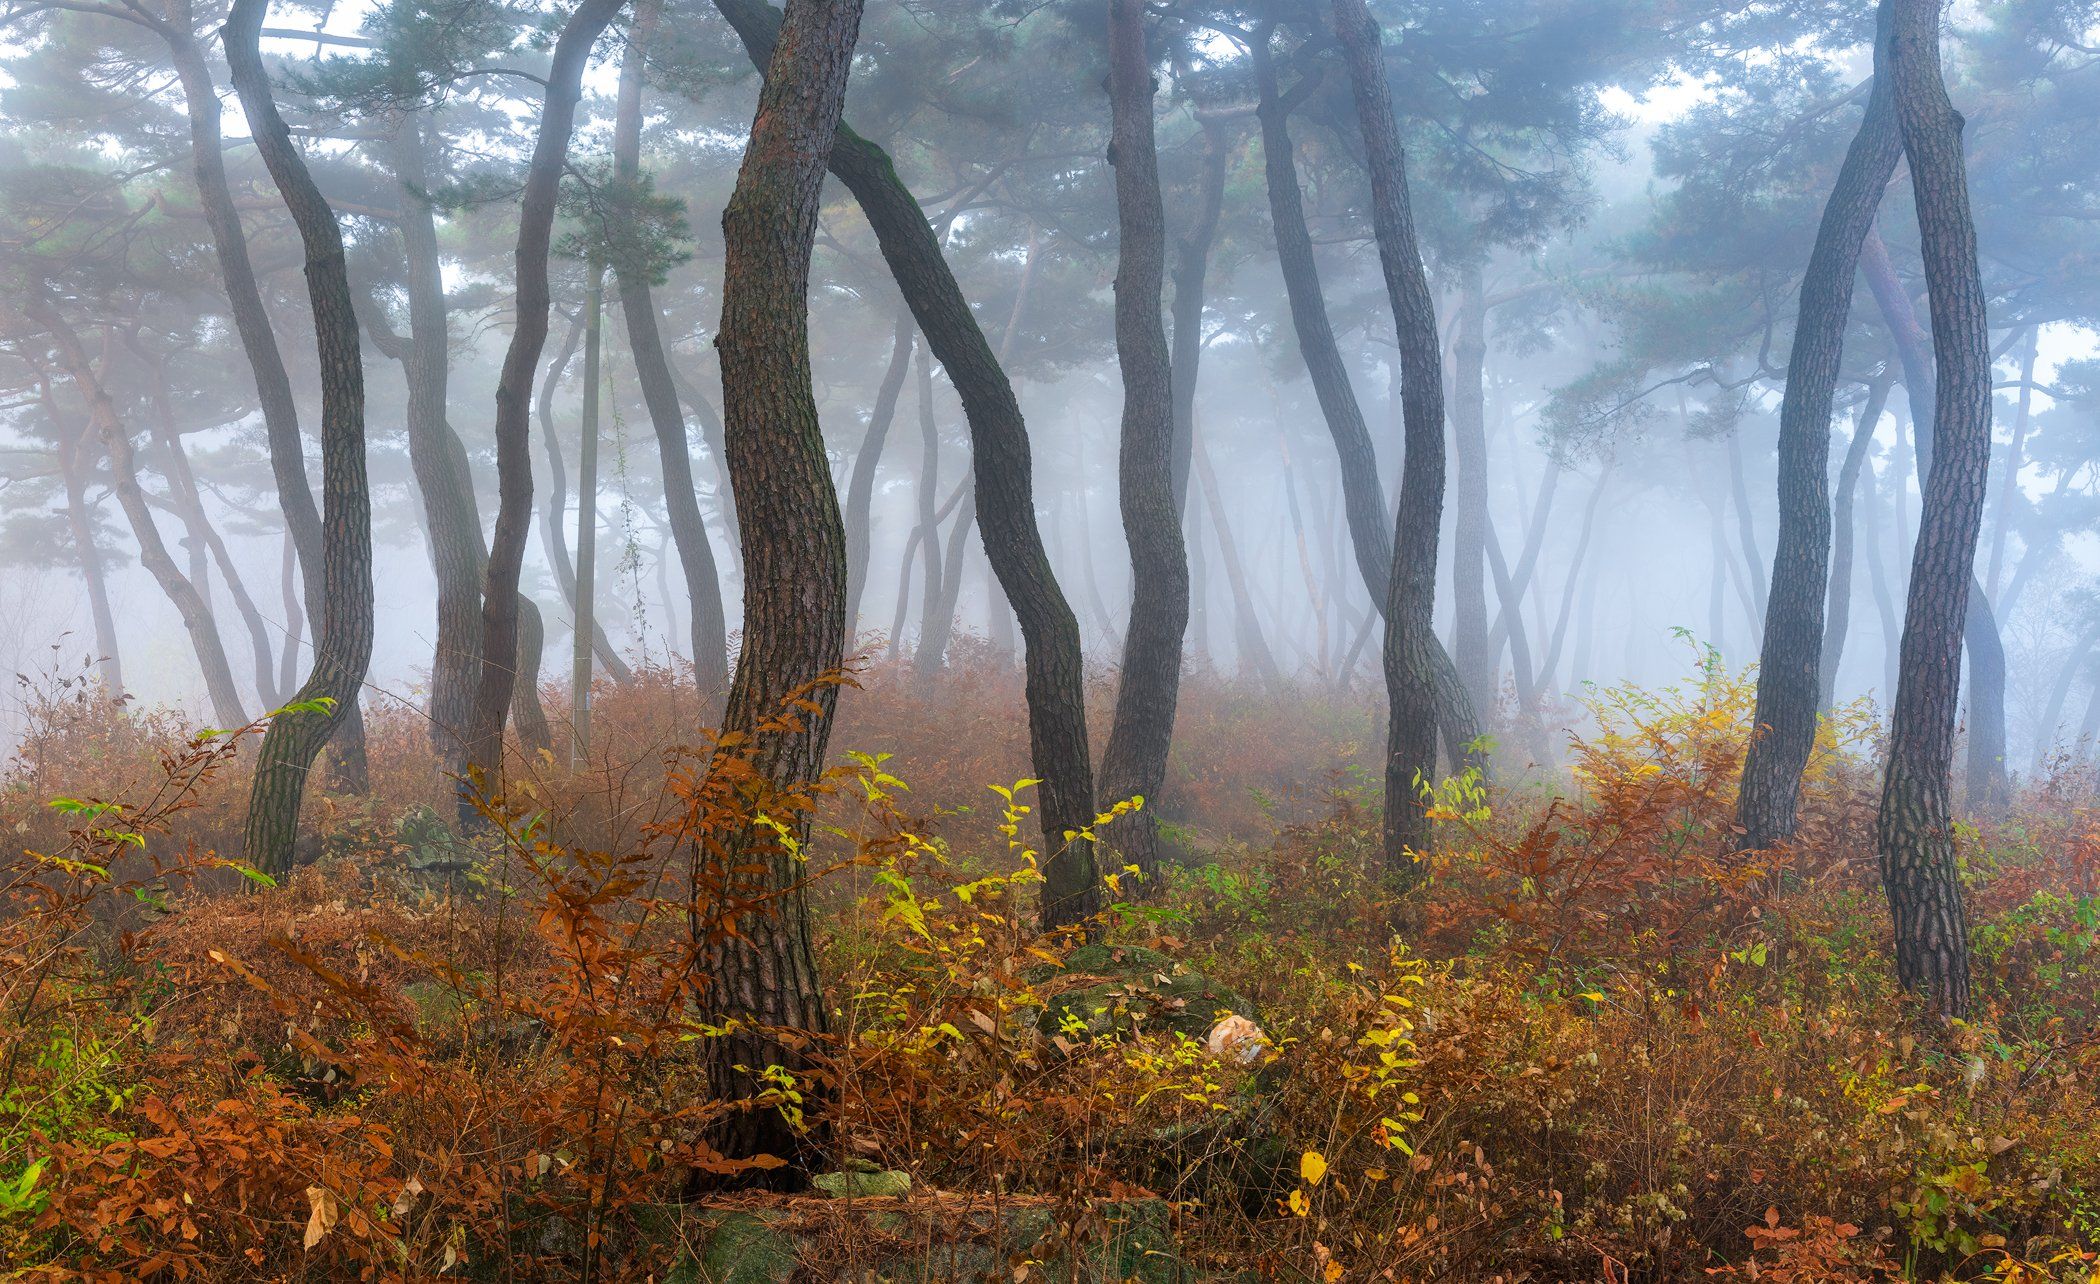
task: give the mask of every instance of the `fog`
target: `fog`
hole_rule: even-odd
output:
[[[1579,725],[1590,685],[1674,683],[1695,674],[1706,647],[1733,669],[1756,663],[1778,528],[1776,448],[1790,329],[1819,206],[1862,107],[1872,15],[1727,8],[1661,37],[1631,7],[1510,2],[1395,6],[1393,85],[1444,350],[1447,408],[1478,396],[1485,456],[1452,436],[1435,628],[1455,654],[1468,599],[1497,628],[1488,726],[1552,755],[1550,730]],[[187,156],[184,97],[153,29],[90,7],[14,4],[4,47],[5,411],[0,660],[37,686],[113,653],[132,699],[212,718],[196,647],[170,594],[143,563],[80,389],[25,301],[40,294],[66,313],[136,444],[138,480],[175,566],[208,602],[250,717],[285,692],[258,690],[254,636],[310,654],[250,368],[218,282]],[[1119,381],[1112,315],[1117,242],[1101,52],[1090,6],[923,2],[870,5],[845,114],[898,159],[1019,399],[1033,453],[1035,514],[1093,667],[1118,665],[1134,587],[1118,501]],[[1200,213],[1206,147],[1224,151],[1221,214],[1207,282],[1185,531],[1193,587],[1186,662],[1243,680],[1322,684],[1381,702],[1379,607],[1355,561],[1337,452],[1285,297],[1242,32],[1288,9],[1166,5],[1155,116],[1170,255]],[[428,706],[439,587],[405,431],[408,298],[399,218],[405,192],[435,196],[448,314],[446,417],[465,447],[484,528],[497,510],[493,392],[510,335],[517,183],[538,108],[532,81],[473,64],[545,70],[546,55],[506,32],[426,58],[447,68],[395,102],[339,67],[382,60],[365,42],[406,39],[389,9],[273,12],[271,32],[320,24],[349,44],[264,35],[282,106],[343,228],[363,327],[377,606],[365,702]],[[1946,53],[1954,98],[1964,109],[1999,391],[1977,571],[2004,645],[2009,769],[2093,732],[2092,372],[2089,133],[2076,125],[2093,92],[2072,33],[2012,5],[1957,13]],[[623,38],[605,36],[586,75],[553,261],[553,327],[534,385],[533,514],[520,585],[546,619],[541,681],[558,701],[569,656],[577,524],[585,244],[645,230],[663,273],[653,291],[732,643],[743,619],[740,558],[719,441],[722,208],[734,180],[759,81],[718,15],[673,5],[648,52],[641,162],[651,204],[619,208],[602,234]],[[858,651],[912,657],[930,645],[921,506],[936,507],[958,635],[1013,664],[1020,635],[961,502],[972,449],[957,390],[915,332],[862,211],[834,179],[824,192],[808,302],[814,391],[841,500],[877,416],[888,415],[869,491]],[[1871,388],[1887,392],[1859,471],[1835,697],[1888,704],[1921,500],[1910,405],[1883,318],[1857,290],[1832,425],[1833,483]],[[596,618],[627,665],[690,662],[693,612],[667,513],[662,463],[619,307],[607,289],[598,433]],[[1400,481],[1401,378],[1345,85],[1311,83],[1290,122],[1324,303],[1390,499]],[[297,244],[219,68],[228,167],[319,485],[319,383]],[[1878,222],[1898,283],[1927,315],[1906,170],[1900,167]],[[393,142],[410,116],[421,123],[431,175],[404,190]],[[101,637],[81,570],[80,521],[91,531],[114,636]],[[1460,334],[1471,299],[1485,351],[1470,390]],[[214,65],[213,17],[189,14]],[[881,410],[902,333],[904,375]]]

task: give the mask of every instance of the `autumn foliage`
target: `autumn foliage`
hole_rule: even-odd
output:
[[[1119,870],[1093,940],[1041,935],[1031,912],[1039,864],[1013,676],[987,662],[934,689],[878,663],[847,693],[839,765],[804,799],[819,821],[805,862],[832,1022],[811,1077],[776,1076],[750,1101],[708,1093],[705,947],[733,928],[708,838],[753,819],[702,743],[680,742],[691,689],[661,670],[599,693],[597,762],[581,772],[519,758],[508,795],[462,831],[412,722],[373,716],[374,793],[327,800],[308,863],[279,888],[225,859],[253,731],[186,738],[165,715],[110,708],[90,686],[50,683],[0,799],[11,832],[0,966],[0,1255],[35,1275],[87,1279],[662,1279],[680,1257],[679,1206],[740,1170],[710,1139],[735,1111],[785,1111],[825,1137],[835,1164],[909,1175],[908,1208],[964,1199],[1034,1201],[1069,1234],[1130,1200],[1163,1200],[1179,1259],[1202,1277],[1355,1280],[2088,1280],[2100,1245],[2100,822],[2091,781],[2068,769],[2032,787],[2006,818],[1962,833],[1984,1014],[1946,1032],[1913,1021],[1894,983],[1872,849],[1872,711],[1840,709],[1810,762],[1801,838],[1789,851],[1740,853],[1731,817],[1753,691],[1710,660],[1673,690],[1600,690],[1559,774],[1436,787],[1444,840],[1426,888],[1401,899],[1380,872],[1372,723],[1361,698],[1192,680],[1170,797],[1157,800],[1179,858],[1156,889]],[[824,1277],[848,1271],[862,1246],[843,1222],[820,1244]],[[1019,1244],[1006,1279],[1024,1279],[1042,1250]]]

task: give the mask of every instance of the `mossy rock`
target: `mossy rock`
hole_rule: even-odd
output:
[[[789,1284],[790,1280],[850,1282],[1011,1281],[1017,1261],[1032,1262],[1030,1278],[1049,1284],[1197,1284],[1203,1277],[1179,1255],[1172,1237],[1169,1206],[1158,1200],[1124,1201],[1097,1207],[1087,1220],[1087,1231],[1077,1247],[1059,1242],[1051,1209],[1039,1201],[961,1209],[943,1202],[916,1208],[907,1200],[871,1205],[853,1225],[817,1217],[790,1201],[777,1208],[700,1209],[687,1213],[678,1232],[688,1251],[666,1277],[669,1284]]]
[[[1223,1014],[1237,1014],[1259,1022],[1254,1005],[1235,991],[1151,948],[1091,943],[1071,952],[1062,969],[1040,968],[1030,974],[1031,983],[1041,984],[1061,976],[1080,983],[1050,995],[1037,1019],[1038,1028],[1048,1036],[1066,1032],[1069,1016],[1093,1038],[1124,1034],[1137,1030],[1173,1032],[1201,1042]]]
[[[848,1170],[819,1174],[811,1179],[811,1185],[818,1192],[834,1199],[900,1197],[909,1194],[912,1184],[910,1176],[900,1171],[861,1169]]]

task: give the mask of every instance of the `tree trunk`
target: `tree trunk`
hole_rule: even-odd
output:
[[[1765,630],[1765,608],[1769,595],[1765,564],[1757,538],[1753,512],[1751,508],[1741,447],[1740,427],[1729,430],[1725,446],[1729,466],[1730,500],[1736,516],[1736,525],[1742,561],[1748,572],[1747,584],[1750,594],[1747,608],[1753,628],[1761,637]],[[1825,443],[1823,448],[1827,459],[1828,413],[1824,420]]]
[[[1193,463],[1218,545],[1233,605],[1235,662],[1242,674],[1251,667],[1261,680],[1275,686],[1282,682],[1282,672],[1265,639],[1251,595],[1247,577],[1205,441],[1199,435],[1193,443]]]
[[[138,480],[135,451],[118,409],[98,376],[76,331],[40,285],[25,304],[25,315],[50,333],[61,366],[72,380],[109,457],[113,491],[138,543],[141,562],[180,614],[202,670],[216,725],[228,729],[242,727],[248,722],[215,620],[193,582],[185,576],[168,550]]]
[[[191,578],[211,614],[211,601],[204,580],[201,553],[216,562],[248,634],[257,696],[266,710],[278,707],[289,693],[278,689],[274,649],[267,623],[253,599],[219,531],[210,521],[177,425],[170,392],[166,354],[148,354],[132,335],[127,341],[136,353],[153,365],[154,436],[161,455],[172,504],[182,520],[192,549],[193,571]]]
[[[1876,44],[1877,67],[1864,116],[1835,181],[1802,282],[1798,315],[1781,410],[1778,449],[1779,530],[1761,645],[1752,738],[1742,770],[1737,809],[1740,848],[1760,851],[1788,841],[1794,833],[1802,774],[1814,743],[1818,710],[1822,703],[1826,607],[1834,582],[1829,571],[1832,520],[1828,481],[1831,417],[1860,250],[1902,148],[1887,63],[1888,30],[1885,6]],[[1732,470],[1740,478],[1738,436],[1730,435]],[[1845,463],[1856,478],[1855,450]],[[1738,505],[1749,533],[1739,485]],[[1859,433],[1871,437],[1870,422]]]
[[[1884,881],[1894,921],[1898,978],[1905,989],[1922,995],[1943,1019],[1965,1016],[1970,1000],[1966,931],[1948,796],[1963,635],[1989,462],[1992,397],[1987,321],[1962,150],[1962,120],[1948,100],[1939,65],[1939,0],[1883,0],[1893,11],[1892,64],[1896,105],[1912,179],[1930,302],[1936,368],[1932,451],[1906,608],[1901,662],[1877,832]]]
[[[81,450],[86,434],[85,428],[70,438],[62,438],[57,451],[65,493],[68,528],[78,557],[87,593],[95,636],[97,672],[110,700],[120,699],[124,692],[122,669],[113,611],[108,594],[107,575],[86,497],[90,461]],[[42,392],[54,423],[61,423],[47,383]]]
[[[515,257],[515,324],[497,385],[495,417],[499,502],[483,588],[483,657],[471,723],[469,764],[480,777],[480,787],[492,798],[500,792],[505,719],[519,675],[518,612],[520,570],[531,519],[532,479],[529,452],[529,422],[533,383],[548,330],[551,305],[548,262],[557,197],[580,94],[580,82],[591,48],[624,0],[582,0],[558,37],[549,69],[537,134],[519,204],[519,226]]]
[[[1834,707],[1837,676],[1847,638],[1854,592],[1854,567],[1857,538],[1856,499],[1874,433],[1885,408],[1893,378],[1886,375],[1871,385],[1840,469],[1833,506],[1831,563],[1822,656],[1819,675],[1819,707],[1826,712]]]
[[[465,767],[475,688],[482,662],[482,575],[485,555],[477,503],[463,445],[449,424],[448,410],[450,338],[441,253],[429,192],[432,185],[421,117],[408,115],[397,124],[391,146],[402,214],[398,223],[403,240],[410,335],[399,351],[407,382],[406,422],[410,461],[430,539],[437,589],[436,643],[432,669],[429,734],[444,770],[457,775]]]
[[[280,563],[280,595],[285,616],[285,640],[280,648],[278,686],[281,696],[287,696],[296,690],[298,665],[304,631],[305,614],[297,587],[298,560],[294,541],[287,528],[282,540]]]
[[[262,295],[225,168],[222,109],[202,46],[187,27],[159,26],[186,99],[192,169],[232,320],[256,387],[280,509],[297,554],[306,613],[318,619],[324,613],[313,606],[326,592],[323,516],[309,484],[296,400]],[[364,750],[361,714],[354,707],[334,718],[335,754],[353,777],[362,773]],[[280,674],[280,691],[289,691],[294,683]]]
[[[1118,469],[1120,510],[1132,568],[1132,593],[1112,725],[1101,763],[1101,796],[1107,801],[1138,800],[1141,808],[1110,823],[1103,836],[1118,860],[1138,866],[1144,889],[1156,888],[1160,861],[1156,815],[1172,742],[1190,604],[1190,583],[1174,467],[1176,409],[1172,367],[1161,307],[1166,265],[1165,217],[1155,149],[1153,104],[1156,91],[1146,38],[1143,0],[1110,0],[1107,25],[1112,122],[1108,158],[1114,170],[1119,239],[1118,266],[1114,284],[1116,345],[1124,392]]]
[[[697,684],[710,709],[729,684],[727,630],[720,577],[697,496],[682,408],[662,340],[651,290],[652,266],[616,251],[613,261],[628,340],[642,394],[658,441],[667,515],[691,602],[691,646]],[[641,191],[640,154],[641,105],[647,54],[661,11],[661,0],[638,0],[620,72],[614,134],[614,173],[623,193]]]
[[[1262,94],[1257,112],[1263,139],[1264,165],[1278,254],[1300,350],[1338,453],[1344,484],[1344,499],[1359,568],[1373,601],[1384,611],[1389,605],[1393,550],[1375,450],[1335,340],[1322,295],[1288,128],[1288,117],[1298,98],[1310,91],[1313,81],[1303,81],[1288,95],[1279,94],[1266,40],[1257,38],[1252,51]],[[1437,720],[1453,760],[1486,767],[1484,757],[1470,749],[1480,738],[1476,712],[1455,667],[1438,643],[1430,657],[1437,689]]]
[[[535,396],[536,413],[542,427],[542,448],[550,469],[550,487],[539,525],[545,554],[564,602],[573,616],[576,603],[575,572],[566,537],[567,474],[552,410],[553,395],[579,345],[583,329],[580,315],[570,328]],[[593,625],[593,649],[598,661],[616,685],[625,686],[633,681],[632,670],[613,647],[601,624]],[[671,606],[666,596],[667,612]]]
[[[1551,640],[1538,664],[1539,684],[1543,690],[1552,684],[1559,662],[1592,538],[1597,514],[1605,494],[1610,475],[1607,467],[1594,485],[1586,505],[1576,544],[1573,551]],[[1578,650],[1571,671],[1571,687],[1587,675],[1589,637],[1592,624],[1591,601],[1586,601]]]
[[[2071,688],[2091,657],[2096,646],[2100,646],[2100,615],[2096,617],[2073,643],[2052,685],[2046,709],[2035,740],[2031,771],[2038,779],[2046,768],[2048,758],[2058,745],[2062,719]]]
[[[1436,315],[1413,226],[1401,139],[1389,95],[1380,31],[1363,0],[1333,0],[1334,23],[1352,84],[1373,198],[1373,225],[1402,364],[1403,464],[1385,605],[1384,665],[1390,708],[1385,784],[1384,856],[1388,872],[1411,884],[1425,876],[1435,834],[1425,802],[1436,768],[1438,646],[1433,625],[1438,544],[1445,482],[1443,381]],[[1469,589],[1462,580],[1461,597],[1475,617],[1461,617],[1462,638],[1484,655],[1486,624],[1480,563],[1475,560]],[[1458,549],[1454,557],[1485,552],[1485,475],[1476,495],[1461,489],[1459,523],[1478,520],[1481,550]],[[1461,342],[1461,403],[1471,395],[1462,384],[1470,372],[1477,392],[1479,370]],[[1484,707],[1474,686],[1463,686],[1472,708]],[[1473,430],[1484,427],[1474,414]]]
[[[1883,549],[1883,527],[1876,470],[1870,465],[1862,471],[1861,493],[1865,503],[1864,520],[1871,591],[1875,602],[1882,632],[1883,652],[1883,681],[1881,697],[1884,707],[1893,702],[1900,654],[1900,626]]]
[[[275,876],[291,869],[301,801],[313,760],[338,725],[354,714],[372,650],[374,632],[370,498],[366,475],[363,377],[358,330],[340,229],[330,206],[313,181],[275,105],[257,42],[269,0],[236,0],[221,34],[227,62],[257,147],[300,233],[315,329],[322,390],[322,567],[313,667],[291,710],[273,719],[259,749],[244,834],[246,859]]]
[[[1095,814],[1092,766],[1085,719],[1084,662],[1078,624],[1049,564],[1035,518],[1030,449],[1024,421],[1013,390],[946,263],[935,233],[883,150],[841,123],[830,157],[832,172],[854,193],[923,335],[962,398],[971,434],[976,511],[984,523],[984,548],[1020,620],[1024,641],[1032,763],[1041,782],[1037,812],[1045,842],[1043,914],[1050,927],[1090,918],[1099,892],[1089,844],[1065,842],[1064,834],[1090,826]],[[716,6],[733,24],[756,66],[768,63],[780,16],[763,0],[716,0]]]
[[[1967,802],[1981,811],[1994,811],[2010,800],[2010,786],[2005,776],[2006,734],[2004,648],[1989,601],[1971,566],[1972,583],[1964,602],[1964,638],[1970,672],[1968,720]],[[1918,324],[1913,306],[1901,287],[1879,234],[1870,234],[1862,253],[1862,267],[1892,335],[1904,373],[1906,400],[1911,404],[1916,460],[1921,486],[1929,485],[1938,434],[1937,377],[1926,354],[1938,346]],[[1931,415],[1919,415],[1920,406],[1933,406]],[[1985,416],[1986,452],[1988,448],[1989,418]],[[1922,542],[1924,525],[1921,513],[1919,538]]]
[[[848,636],[857,644],[861,602],[865,590],[871,556],[872,497],[879,464],[911,362],[915,333],[908,309],[899,309],[891,358],[879,386],[867,425],[850,472],[845,509],[848,572],[847,591]]]
[[[593,672],[591,639],[597,627],[596,609],[597,513],[600,390],[602,385],[603,289],[605,269],[594,260],[588,267],[585,305],[584,368],[580,423],[576,552],[576,589],[572,631],[570,736],[569,757],[571,768],[580,770],[588,766],[591,686]]]
[[[1453,503],[1454,511],[1452,559],[1453,607],[1452,658],[1475,709],[1492,711],[1496,695],[1495,662],[1487,644],[1485,548],[1489,523],[1485,412],[1486,300],[1481,266],[1476,260],[1461,268],[1453,344],[1451,431],[1454,458]]]
[[[737,185],[724,213],[723,312],[716,342],[722,371],[728,462],[744,533],[744,629],[724,722],[725,733],[748,740],[730,752],[752,769],[752,804],[772,808],[789,826],[794,844],[754,819],[730,840],[724,861],[731,904],[756,904],[713,946],[712,1011],[737,1023],[710,1047],[717,1098],[736,1100],[763,1092],[760,1070],[771,1065],[802,1073],[812,1065],[806,1043],[783,1031],[823,1032],[828,1024],[816,975],[798,853],[810,834],[810,811],[793,803],[820,775],[838,688],[827,679],[844,659],[846,582],[845,537],[812,388],[808,334],[808,280],[825,166],[838,124],[861,13],[860,0],[790,0],[765,77]],[[778,1110],[762,1109],[732,1115],[723,1152],[738,1158],[768,1153],[797,1162],[811,1140],[787,1124]]]

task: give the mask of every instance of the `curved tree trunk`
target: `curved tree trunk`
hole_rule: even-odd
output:
[[[469,763],[490,796],[499,793],[505,719],[519,675],[518,612],[520,570],[531,520],[532,479],[529,452],[529,419],[534,379],[549,326],[550,296],[548,261],[558,188],[573,128],[583,71],[592,46],[624,0],[582,0],[560,33],[548,73],[539,125],[520,202],[518,239],[514,258],[516,311],[513,332],[497,385],[495,421],[499,501],[483,588],[483,657],[472,716]]]
[[[197,566],[191,577],[209,612],[211,604],[203,578],[199,552],[205,552],[219,567],[230,596],[248,634],[257,696],[268,710],[280,706],[289,693],[278,689],[274,648],[267,625],[221,535],[209,518],[176,422],[170,395],[166,354],[148,354],[132,335],[127,341],[134,351],[153,365],[154,436],[161,455],[172,504],[183,522]]]
[[[318,620],[323,613],[314,606],[326,593],[323,515],[309,484],[296,400],[263,298],[225,168],[222,110],[202,47],[188,26],[187,6],[181,6],[180,25],[160,28],[186,99],[191,161],[201,205],[233,321],[256,388],[279,505],[297,555],[306,613]],[[333,746],[343,775],[362,776],[365,753],[361,714],[355,707],[337,714]],[[280,674],[280,692],[292,688],[289,665]],[[297,647],[285,653],[296,659]]]
[[[914,488],[919,518],[907,539],[899,563],[899,582],[889,641],[889,655],[893,662],[903,654],[903,637],[909,605],[915,554],[924,559],[924,596],[930,597],[942,579],[941,549],[938,539],[938,526],[952,506],[960,501],[964,489],[958,487],[946,505],[935,507],[939,473],[940,443],[933,403],[932,356],[922,345],[918,353],[916,380],[922,457]]]
[[[1157,819],[1178,704],[1183,642],[1188,625],[1190,584],[1174,468],[1176,419],[1172,366],[1161,309],[1167,258],[1164,209],[1157,168],[1153,107],[1156,90],[1146,41],[1144,0],[1110,0],[1107,25],[1112,123],[1108,155],[1114,170],[1119,236],[1118,267],[1114,284],[1116,344],[1124,391],[1118,469],[1121,516],[1132,565],[1132,594],[1112,726],[1101,764],[1102,797],[1107,801],[1140,800],[1141,808],[1112,822],[1103,835],[1118,859],[1138,867],[1143,889],[1156,889],[1160,858]]]
[[[851,468],[844,514],[848,571],[847,604],[848,635],[857,641],[862,598],[864,594],[871,557],[872,501],[875,477],[911,362],[914,332],[908,309],[899,310],[891,358],[879,386],[866,429]]]
[[[1912,178],[1930,299],[1936,370],[1932,451],[1906,609],[1899,677],[1877,833],[1884,882],[1894,922],[1897,973],[1904,988],[1923,995],[1941,1017],[1965,1016],[1970,998],[1966,930],[1948,795],[1962,643],[1989,462],[1992,397],[1987,321],[1962,149],[1962,122],[1948,98],[1939,66],[1939,0],[1884,0],[1894,13],[1891,57],[1896,107]]]
[[[1876,71],[1865,114],[1835,181],[1801,285],[1798,317],[1781,410],[1778,449],[1779,531],[1761,643],[1753,737],[1742,769],[1737,812],[1741,848],[1765,850],[1790,839],[1794,831],[1801,778],[1813,745],[1824,685],[1821,670],[1830,576],[1831,517],[1828,478],[1831,417],[1860,251],[1902,148],[1888,69],[1888,25],[1885,7],[1876,44]],[[1732,460],[1739,460],[1739,448],[1731,435]],[[1856,477],[1857,465],[1848,451],[1847,465]]]
[[[117,635],[101,550],[95,539],[93,518],[86,497],[90,460],[82,450],[87,430],[83,428],[72,437],[60,439],[57,455],[65,494],[68,527],[80,565],[89,603],[96,645],[95,667],[109,699],[121,699],[124,689]],[[40,379],[40,394],[54,423],[62,425],[48,381]]]
[[[1358,111],[1373,199],[1373,225],[1401,358],[1404,450],[1389,583],[1385,595],[1384,665],[1390,708],[1385,781],[1384,856],[1388,872],[1415,883],[1428,873],[1424,858],[1434,850],[1434,831],[1424,800],[1436,768],[1437,646],[1433,623],[1438,544],[1445,483],[1443,377],[1435,309],[1416,238],[1407,187],[1404,152],[1386,81],[1381,33],[1363,0],[1333,0],[1333,16]],[[1478,615],[1461,626],[1478,630],[1469,639],[1484,656],[1486,623],[1481,568],[1476,559],[1470,589]],[[1484,475],[1477,499],[1482,553],[1486,536]],[[1468,689],[1474,708],[1482,702]]]
[[[791,0],[769,63],[738,182],[724,214],[723,312],[717,340],[723,379],[727,455],[745,534],[744,631],[723,728],[749,739],[737,752],[755,771],[756,802],[805,790],[821,773],[838,688],[826,679],[844,660],[846,582],[845,537],[812,388],[807,315],[808,279],[825,165],[838,124],[860,18],[859,0]],[[755,821],[730,841],[728,894],[758,905],[713,947],[712,1009],[738,1023],[710,1046],[717,1097],[741,1099],[762,1091],[759,1069],[774,1065],[801,1072],[812,1064],[807,1047],[781,1031],[824,1031],[827,1018],[817,980],[796,845]],[[724,1152],[739,1158],[765,1153],[797,1160],[810,1141],[767,1108],[733,1115]],[[793,835],[806,841],[811,824],[808,808],[791,808]],[[789,705],[798,700],[815,706],[798,714]]]
[[[181,571],[166,545],[138,481],[136,455],[120,413],[95,370],[78,335],[40,286],[25,304],[25,314],[51,334],[60,366],[70,376],[108,455],[114,493],[139,546],[140,561],[179,612],[199,662],[217,725],[223,728],[240,728],[248,722],[217,625],[196,586]]]
[[[720,576],[696,492],[682,408],[658,326],[649,266],[616,252],[613,262],[628,339],[639,383],[658,442],[667,515],[691,602],[692,657],[702,698],[711,701],[725,691],[729,683],[727,633]],[[614,134],[615,179],[630,193],[640,191],[641,176],[639,164],[641,105],[647,50],[661,12],[661,0],[639,0],[620,72]]]
[[[1277,250],[1299,348],[1339,456],[1346,508],[1357,563],[1373,601],[1384,611],[1390,607],[1393,547],[1375,450],[1329,321],[1305,216],[1288,124],[1290,111],[1315,85],[1303,80],[1287,95],[1279,93],[1265,35],[1251,47],[1261,91],[1257,114],[1263,140],[1264,166]],[[1425,656],[1436,690],[1436,719],[1453,760],[1486,767],[1484,758],[1473,750],[1480,733],[1475,707],[1449,656],[1433,638]]]
[[[543,548],[565,605],[573,615],[576,603],[575,568],[569,552],[564,520],[567,502],[567,473],[552,409],[553,392],[576,354],[583,328],[580,317],[570,328],[535,395],[536,413],[542,428],[542,448],[549,465],[550,484],[540,523]],[[616,685],[624,686],[634,681],[631,669],[613,646],[600,623],[593,626],[593,649],[598,661]]]
[[[1983,811],[1995,810],[2009,799],[2010,787],[2005,777],[2006,735],[2004,649],[1989,602],[1971,567],[1972,584],[1964,602],[1964,633],[1969,669],[1967,800]],[[1862,267],[1892,336],[1904,373],[1906,399],[1911,406],[1916,463],[1922,486],[1929,485],[1938,434],[1937,378],[1927,354],[1937,346],[1918,323],[1911,302],[1903,291],[1879,234],[1870,234],[1863,249]],[[1899,481],[1897,500],[1900,510],[1904,498]],[[1926,405],[1933,408],[1930,414],[1918,413]]]
[[[374,632],[370,500],[366,473],[363,375],[358,330],[340,229],[331,208],[313,181],[274,103],[257,42],[269,0],[236,0],[221,34],[227,63],[258,148],[299,231],[304,251],[322,383],[322,499],[321,584],[312,669],[291,710],[272,720],[259,750],[244,833],[246,858],[270,874],[284,874],[291,867],[304,786],[315,756],[339,724],[354,714],[372,650]],[[309,710],[296,706],[325,699],[332,703]]]
[[[1839,472],[1833,505],[1831,558],[1822,657],[1819,667],[1819,707],[1827,711],[1834,706],[1837,675],[1849,629],[1854,586],[1854,566],[1857,537],[1855,510],[1861,474],[1893,380],[1886,375],[1871,385]]]
[[[1090,845],[1066,842],[1063,835],[1088,826],[1095,816],[1092,764],[1085,717],[1084,664],[1078,624],[1050,566],[1036,521],[1029,440],[1013,390],[943,257],[940,244],[919,203],[899,179],[886,152],[841,123],[830,157],[831,169],[858,201],[927,343],[962,398],[971,433],[975,504],[984,525],[984,548],[1020,621],[1024,642],[1032,763],[1041,781],[1037,812],[1045,842],[1043,916],[1049,926],[1075,923],[1092,915],[1098,892]],[[763,0],[716,0],[716,6],[734,26],[756,66],[769,62],[780,15]]]

